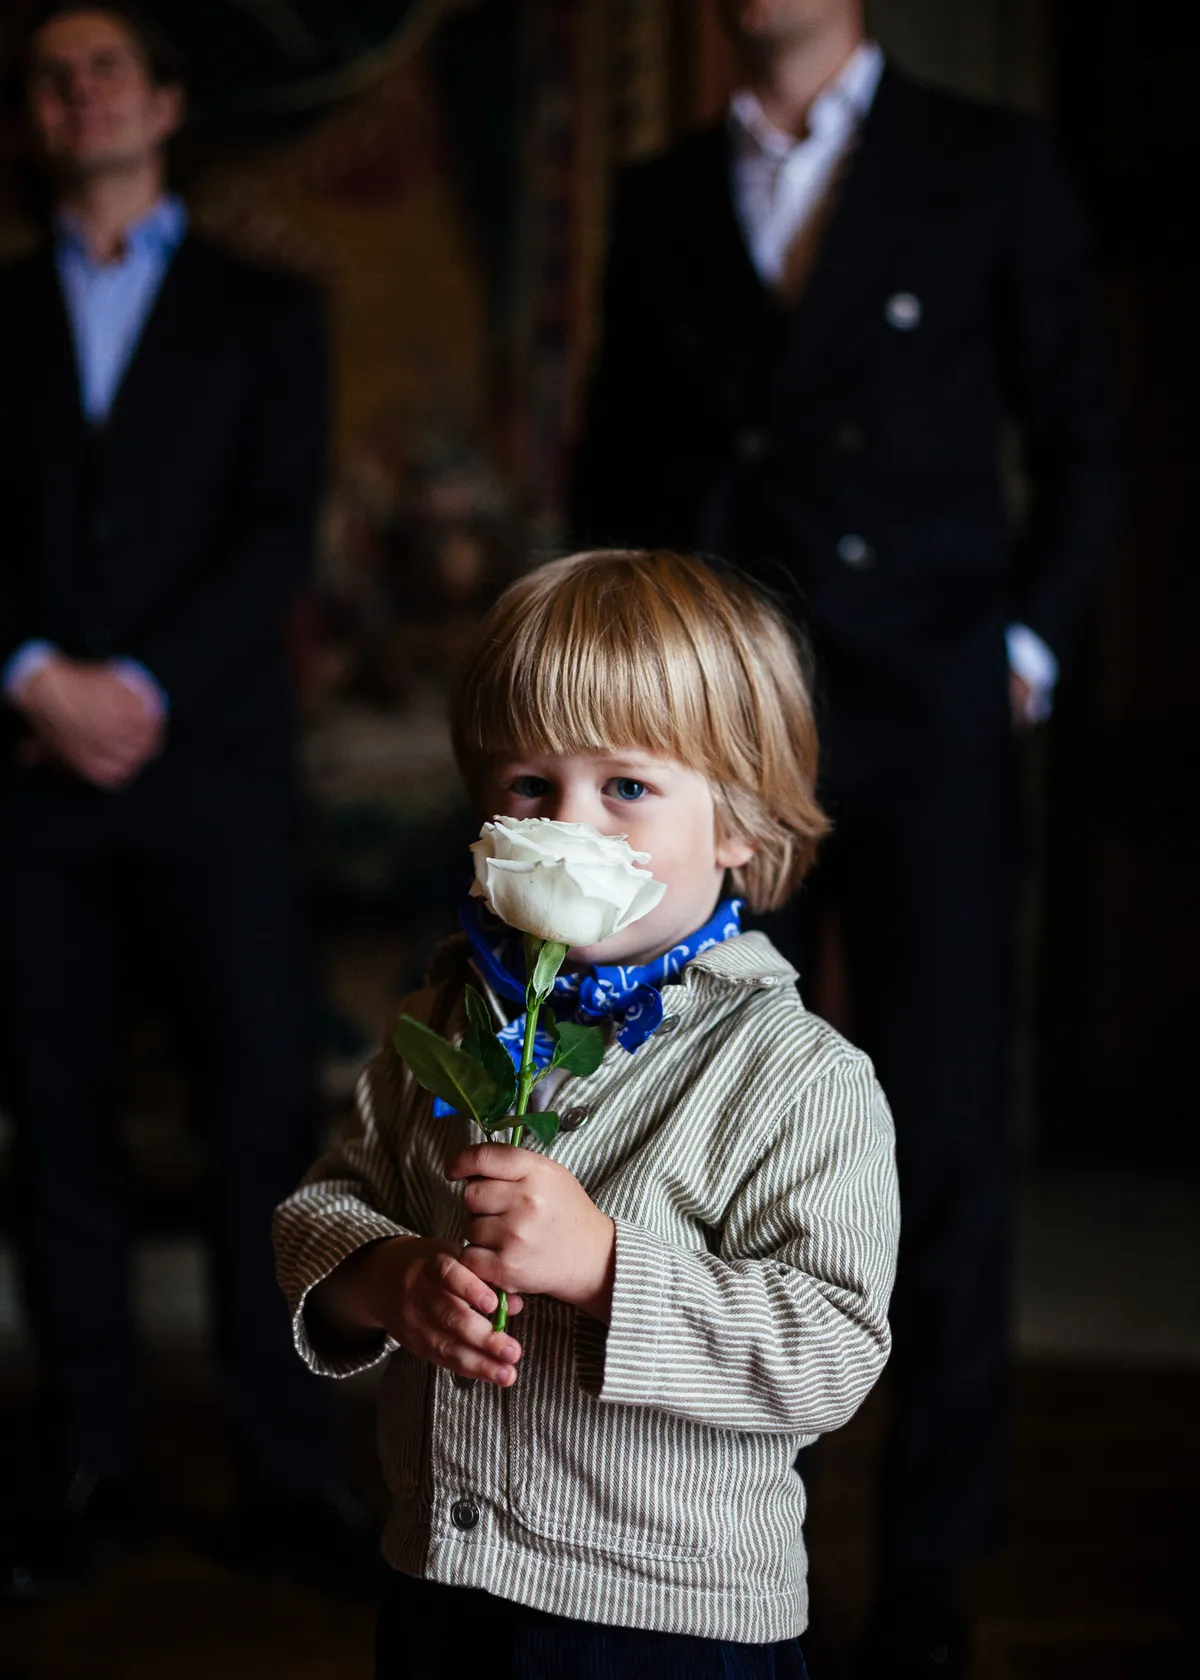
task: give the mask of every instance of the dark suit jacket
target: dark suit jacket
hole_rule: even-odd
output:
[[[44,637],[78,657],[130,656],[143,662],[165,689],[172,707],[167,758],[193,752],[280,763],[288,752],[289,713],[282,633],[286,610],[310,564],[315,513],[324,475],[327,407],[325,340],[318,300],[306,282],[237,259],[193,234],[176,252],[105,426],[91,429],[82,416],[68,319],[48,248],[0,270],[0,660],[31,637]]]
[[[1009,730],[1004,624],[1025,621],[1060,655],[1067,652],[1112,541],[1119,503],[1114,413],[1106,388],[1097,305],[1079,212],[1051,146],[1030,120],[920,86],[887,68],[800,302],[786,309],[758,281],[732,207],[728,129],[721,123],[631,172],[619,195],[606,289],[604,334],[576,476],[575,533],[584,540],[691,547],[721,554],[791,594],[815,641],[827,728],[844,763],[890,739],[976,746]],[[1009,514],[1000,462],[1007,421],[1016,421],[1026,454],[1033,503],[1020,525]]]

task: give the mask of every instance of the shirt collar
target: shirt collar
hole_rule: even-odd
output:
[[[177,249],[187,230],[188,220],[186,208],[178,196],[166,193],[141,217],[126,230],[123,243],[122,261],[134,255],[168,257]],[[91,261],[83,223],[78,216],[70,212],[60,212],[55,221],[55,237],[60,249],[68,250]]]
[[[859,45],[839,73],[814,100],[809,113],[810,136],[824,134],[833,129],[863,122],[870,109],[884,68],[884,55],[877,42],[864,42]],[[739,140],[750,149],[776,162],[784,162],[803,141],[777,128],[766,116],[756,95],[748,89],[740,89],[732,96],[729,114],[730,122]]]

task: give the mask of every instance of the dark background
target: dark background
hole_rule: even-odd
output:
[[[197,121],[178,159],[198,220],[245,248],[317,273],[330,297],[337,374],[336,449],[315,585],[292,627],[310,819],[310,871],[324,977],[323,1085],[330,1124],[453,901],[471,820],[457,789],[441,712],[447,675],[470,624],[497,586],[560,539],[565,469],[594,336],[606,210],[615,170],[721,107],[730,61],[711,6],[681,0],[161,0],[151,6],[191,56]],[[970,1584],[981,1627],[980,1680],[1155,1680],[1187,1671],[1200,1368],[1200,1103],[1194,1063],[1200,814],[1196,462],[1200,457],[1200,274],[1196,182],[1200,175],[1200,13],[1132,0],[874,0],[872,28],[906,68],[975,95],[1021,105],[1051,122],[1092,217],[1133,492],[1118,555],[1051,723],[1027,749],[1028,843],[1014,1133],[1023,1177],[1016,1242],[1017,1371],[1011,1542]],[[144,1236],[137,1279],[156,1399],[154,1445],[167,1521],[165,1546],[77,1604],[0,1623],[0,1676],[312,1675],[366,1674],[369,1612],[228,1576],[204,1557],[203,1522],[221,1503],[228,1478],[206,1353],[197,1227],[202,1160],[176,1073],[173,1027],[134,961],[136,1024],[129,1047],[128,1139]],[[837,1680],[867,1599],[870,1473],[887,1386],[831,1445],[809,1536],[830,1649],[813,1680]],[[29,1377],[0,1217],[0,1488],[18,1494],[26,1468]],[[347,1453],[361,1487],[374,1494],[368,1384],[344,1391]],[[19,211],[19,141],[3,136],[0,251],[18,250],[31,234]]]

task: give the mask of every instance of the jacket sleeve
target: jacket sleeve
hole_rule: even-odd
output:
[[[1117,416],[1108,384],[1101,306],[1082,214],[1062,165],[1048,139],[1036,125],[1023,122],[1018,126],[1007,247],[1003,265],[1001,302],[1012,405],[1024,439],[1030,506],[1010,617],[1029,626],[1061,660],[1072,649],[1083,615],[1116,543],[1122,508]]]
[[[683,1249],[633,1224],[618,1221],[612,1319],[590,1370],[585,1337],[579,1379],[603,1401],[649,1407],[716,1428],[812,1435],[838,1428],[852,1415],[883,1369],[891,1343],[886,1315],[894,1276],[899,1223],[892,1122],[867,1057],[850,1051],[777,1118],[766,1152],[730,1207],[717,1253]]]
[[[382,1238],[418,1234],[411,1229],[400,1158],[401,1136],[412,1085],[396,1054],[389,1048],[382,1050],[360,1077],[356,1095],[355,1123],[348,1137],[323,1156],[311,1169],[296,1191],[276,1209],[273,1224],[277,1277],[291,1311],[295,1346],[312,1370],[326,1376],[347,1376],[367,1368],[395,1349],[396,1343],[384,1335],[358,1342],[338,1342],[309,1323],[304,1307],[311,1291],[355,1251]]]
[[[259,276],[260,292],[249,307],[251,380],[244,430],[238,448],[233,520],[226,544],[210,565],[193,574],[131,645],[118,650],[143,664],[165,690],[173,712],[194,713],[225,671],[254,659],[256,649],[279,636],[288,607],[301,588],[311,566],[317,513],[325,479],[329,398],[326,335],[319,298],[312,288],[291,276]]]

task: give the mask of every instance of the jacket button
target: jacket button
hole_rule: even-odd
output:
[[[844,564],[853,569],[864,569],[872,565],[874,556],[871,546],[862,536],[854,533],[847,533],[838,540],[836,547],[837,554]]]
[[[679,1019],[677,1015],[668,1015],[663,1018],[658,1027],[657,1031],[660,1033],[669,1033],[675,1030],[678,1025]]]
[[[912,292],[902,291],[894,294],[887,299],[884,312],[889,325],[900,331],[911,331],[919,325],[922,317],[922,306],[920,300]]]
[[[748,427],[739,434],[736,441],[736,453],[742,461],[750,462],[762,459],[767,453],[770,443],[769,435],[764,431]]]
[[[584,1107],[572,1107],[564,1112],[560,1119],[560,1131],[564,1133],[572,1132],[583,1126],[589,1117],[590,1111]]]
[[[451,1520],[455,1527],[461,1531],[468,1532],[474,1529],[478,1524],[480,1517],[479,1507],[474,1501],[468,1498],[460,1498],[453,1503],[451,1510]]]
[[[462,1390],[470,1390],[474,1385],[476,1379],[459,1372],[452,1373],[452,1382],[455,1387]]]

